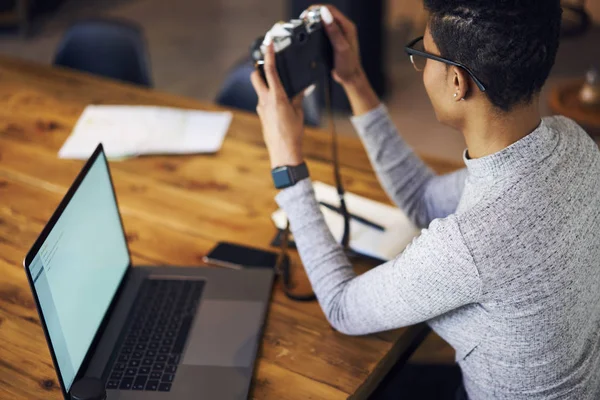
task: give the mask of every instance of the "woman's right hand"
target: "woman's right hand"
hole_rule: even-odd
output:
[[[335,7],[331,5],[326,5],[326,10],[322,10],[321,14],[324,25],[334,50],[334,67],[333,76],[335,80],[343,86],[356,84],[358,80],[365,78],[361,63],[356,25]]]
[[[329,5],[325,6],[329,13],[322,8],[321,15],[327,33],[334,49],[334,64],[333,77],[344,89],[351,105],[354,115],[362,115],[377,107],[380,103],[380,101],[370,84],[361,65],[358,38],[356,26],[334,6]]]

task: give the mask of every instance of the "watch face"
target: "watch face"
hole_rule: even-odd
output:
[[[272,170],[272,175],[276,188],[281,189],[286,188],[295,184],[301,180],[309,177],[308,169],[305,163],[295,166],[284,166],[278,167]]]
[[[288,171],[288,167],[279,167],[272,170],[272,175],[274,182],[276,188],[284,188],[290,186],[292,183]]]

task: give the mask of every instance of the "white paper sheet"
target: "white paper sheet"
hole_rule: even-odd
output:
[[[350,248],[359,253],[384,260],[391,260],[403,251],[413,238],[419,235],[420,231],[400,209],[347,192],[345,198],[349,213],[361,217],[385,228],[385,232],[375,229],[353,219],[350,223]],[[343,234],[344,219],[341,215],[321,205],[322,211],[326,222],[335,239],[340,242]],[[318,201],[330,204],[339,207],[339,200],[335,187],[317,181],[313,183],[316,197]],[[280,209],[272,214],[272,220],[279,229],[284,229],[286,224],[286,214]]]
[[[110,158],[128,157],[147,154],[169,154],[214,153],[220,149],[232,119],[232,114],[228,112],[211,112],[162,107],[134,106],[100,106],[90,105],[84,110],[71,134],[59,152],[59,157],[64,158],[87,159],[99,143],[103,143],[106,155]]]

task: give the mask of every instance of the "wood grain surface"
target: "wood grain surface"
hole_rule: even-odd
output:
[[[563,115],[574,120],[585,128],[588,133],[597,140],[600,140],[600,106],[589,106],[583,105],[580,99],[580,93],[584,84],[584,79],[563,79],[552,87],[550,93],[548,102],[552,111],[557,114]]]
[[[57,153],[87,104],[139,104],[215,110],[216,106],[77,73],[0,57],[0,399],[57,399],[62,396],[22,265],[23,258],[82,166],[84,162],[58,159]],[[201,265],[203,255],[220,240],[228,240],[267,249],[275,231],[269,215],[276,209],[267,153],[262,142],[259,120],[252,114],[235,112],[231,128],[220,152],[214,155],[140,157],[110,164],[134,265]],[[419,326],[363,337],[343,336],[329,326],[317,303],[304,304],[289,301],[276,285],[273,294],[252,386],[251,399],[317,399],[366,398],[423,326]],[[380,201],[389,202],[376,180],[363,148],[357,139],[344,137],[340,139],[342,174],[347,190]],[[328,133],[318,130],[308,130],[305,151],[313,179],[333,184]],[[293,253],[294,279],[299,291],[310,289],[299,258]],[[438,173],[456,169],[456,164],[427,160]],[[363,271],[374,266],[357,262],[357,271]]]

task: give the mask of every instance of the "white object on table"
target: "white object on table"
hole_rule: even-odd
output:
[[[220,149],[232,119],[231,112],[213,112],[149,106],[116,106],[90,105],[84,110],[71,134],[59,151],[59,158],[87,159],[99,143],[103,144],[106,155],[110,158],[128,157],[149,154],[169,154],[214,153]]]
[[[420,234],[420,230],[407,217],[402,210],[346,191],[345,199],[349,213],[363,218],[385,228],[384,232],[352,219],[350,223],[350,248],[358,253],[383,260],[390,260],[400,254],[413,239]],[[340,242],[344,232],[344,219],[340,214],[325,207],[321,207],[325,220],[336,241]],[[336,207],[340,206],[336,188],[332,186],[316,181],[313,185],[317,201],[327,203]],[[285,229],[287,218],[283,210],[279,209],[272,214],[272,219],[278,229]]]

